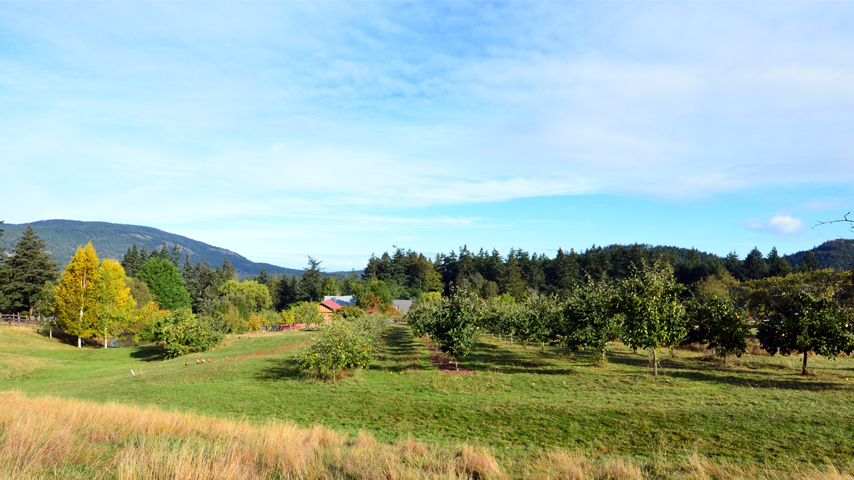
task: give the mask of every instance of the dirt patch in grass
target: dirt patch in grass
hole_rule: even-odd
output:
[[[431,362],[434,367],[441,372],[448,375],[473,375],[476,371],[462,367],[458,369],[454,363],[449,360],[447,356],[440,351],[432,342],[427,339],[422,337],[419,340],[428,350]]]

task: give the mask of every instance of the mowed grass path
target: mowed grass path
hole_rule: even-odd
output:
[[[471,375],[446,375],[431,366],[428,352],[405,325],[391,325],[385,333],[382,356],[374,366],[331,384],[298,376],[294,351],[309,340],[310,332],[288,332],[234,336],[216,350],[204,354],[162,361],[147,347],[115,349],[78,349],[27,331],[0,327],[0,390],[19,390],[30,396],[44,395],[141,405],[254,421],[281,419],[304,425],[319,424],[351,434],[365,429],[386,442],[408,437],[445,446],[465,442],[487,447],[505,461],[520,461],[551,449],[578,449],[588,454],[656,457],[697,453],[738,463],[845,462],[854,457],[854,359],[809,357],[814,376],[799,376],[799,357],[745,356],[726,368],[718,362],[702,361],[700,352],[675,351],[675,358],[664,352],[660,377],[649,376],[647,355],[614,344],[607,367],[593,366],[585,354],[568,359],[547,348],[523,347],[483,336],[476,350],[461,366],[476,371]],[[196,359],[210,358],[212,362],[197,366]]]

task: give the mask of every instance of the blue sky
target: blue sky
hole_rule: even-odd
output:
[[[512,247],[554,255],[555,250],[621,243],[666,244],[744,256],[754,246],[789,254],[850,233],[843,225],[813,227],[818,221],[839,218],[854,205],[854,2],[642,2],[520,3],[324,2],[1,2],[0,7],[0,218],[11,224],[59,218],[149,225],[237,251],[252,259],[292,267],[304,266],[306,254],[321,259],[328,270],[362,268],[368,256],[399,246],[429,253],[446,252],[463,245],[506,253]]]

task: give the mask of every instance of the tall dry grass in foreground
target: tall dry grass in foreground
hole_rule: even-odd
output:
[[[409,439],[392,445],[380,443],[364,432],[352,438],[321,427],[303,428],[275,422],[263,425],[112,404],[100,404],[52,398],[28,398],[16,392],[0,393],[0,478],[19,479],[230,479],[494,479],[517,478],[544,479],[616,479],[687,478],[699,480],[749,478],[777,478],[854,480],[854,476],[833,466],[800,468],[791,466],[783,472],[773,467],[741,467],[690,456],[679,460],[646,462],[620,457],[590,459],[579,453],[555,452],[515,464],[507,471],[485,450],[465,445],[457,448],[429,447]]]

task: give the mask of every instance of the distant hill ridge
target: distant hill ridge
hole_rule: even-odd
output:
[[[177,244],[181,248],[182,254],[189,254],[192,262],[199,260],[203,263],[207,261],[214,267],[222,264],[227,257],[240,277],[259,274],[264,267],[269,274],[301,274],[303,270],[287,268],[266,263],[253,262],[235,252],[186,237],[150,227],[102,222],[89,222],[70,220],[45,220],[24,224],[2,224],[1,228],[6,231],[0,239],[0,246],[11,252],[27,225],[31,225],[45,242],[55,259],[63,265],[67,264],[78,247],[91,241],[100,258],[109,258],[120,260],[135,242],[140,249],[144,246],[150,251],[161,246],[165,242],[170,249]]]
[[[818,246],[811,249],[784,256],[792,266],[798,266],[802,261],[804,256],[809,252],[813,252],[820,265],[824,268],[833,268],[839,270],[846,270],[854,267],[854,240],[848,239],[838,239],[825,242]]]

